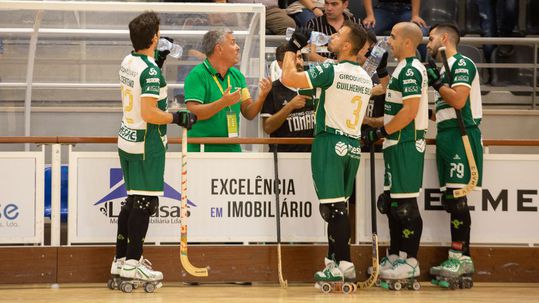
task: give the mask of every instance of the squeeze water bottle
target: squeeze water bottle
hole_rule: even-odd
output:
[[[327,35],[323,33],[315,31],[312,31],[309,39],[309,43],[319,46],[322,46],[327,44],[330,40],[330,36]],[[295,30],[295,28],[288,27],[286,31],[285,37],[287,41],[291,38]]]
[[[170,51],[169,55],[175,58],[179,58],[181,57],[183,52],[183,48],[179,45],[171,42],[166,39],[160,37],[157,48],[159,51],[163,51],[168,50]]]
[[[382,58],[384,54],[387,50],[389,47],[387,42],[387,38],[382,38],[384,39],[379,40],[373,48],[370,54],[370,55],[365,62],[363,66],[363,69],[368,73],[369,77],[372,77],[374,73],[375,73]]]

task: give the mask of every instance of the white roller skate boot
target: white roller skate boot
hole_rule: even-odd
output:
[[[334,291],[342,291],[345,293],[351,293],[357,288],[354,282],[356,277],[354,264],[347,261],[341,261],[338,266],[335,261],[325,258],[325,263],[326,267],[321,271],[317,272],[314,277],[316,282],[314,287],[321,289],[325,294]]]
[[[407,258],[407,254],[404,252],[400,252],[399,257],[396,261],[392,269],[384,271],[383,273],[381,285],[383,288],[395,290],[400,290],[404,286],[409,289],[418,290],[420,289],[420,285],[416,278],[420,276],[420,270],[418,262],[415,258]]]
[[[121,270],[125,261],[125,257],[117,259],[115,256],[112,263],[110,271],[111,277],[108,281],[107,283],[107,287],[112,290],[117,289],[119,289],[119,286],[121,282],[120,273]]]
[[[131,259],[125,261],[120,274],[122,281],[119,288],[124,292],[130,293],[133,289],[138,287],[139,285],[143,285],[145,291],[149,293],[153,292],[156,288],[160,288],[162,285],[163,274],[159,271],[152,270],[151,263],[142,257],[140,260]]]
[[[380,286],[380,282],[382,275],[383,272],[392,269],[398,258],[398,255],[394,254],[389,254],[389,250],[386,250],[386,256],[383,257],[380,262],[379,270],[379,274],[375,284],[378,288]],[[373,270],[372,266],[370,266],[367,271],[368,275],[371,275]]]
[[[460,288],[472,288],[473,286],[472,274],[474,273],[474,265],[471,257],[463,255],[462,252],[454,250],[449,250],[449,258],[442,264],[441,269],[435,280],[431,281],[435,284],[445,288],[455,289]]]

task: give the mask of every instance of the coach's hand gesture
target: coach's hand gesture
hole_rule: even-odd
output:
[[[231,87],[228,87],[224,93],[222,99],[224,103],[226,106],[230,106],[235,104],[239,102],[241,99],[241,90],[239,87],[235,92],[231,93],[230,94]]]

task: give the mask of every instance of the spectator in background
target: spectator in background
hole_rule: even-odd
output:
[[[207,58],[190,72],[185,81],[185,99],[188,109],[198,117],[198,123],[188,133],[188,137],[238,137],[240,126],[239,116],[240,112],[246,119],[251,120],[255,118],[261,110],[265,99],[271,88],[271,83],[269,79],[262,79],[259,84],[260,91],[256,102],[251,98],[244,75],[237,69],[232,67],[238,63],[240,49],[231,30],[210,30],[202,37],[202,49]],[[205,152],[241,152],[240,144],[224,144],[218,145],[206,144],[204,148]],[[188,151],[202,151],[200,144],[188,144]]]
[[[272,87],[264,102],[263,108],[261,114],[263,121],[263,130],[272,137],[313,137],[314,127],[314,105],[312,97],[301,94],[300,90],[288,87],[283,84],[280,78],[272,83]],[[277,145],[278,152],[311,152],[311,145],[287,145]],[[288,46],[286,43],[279,46],[276,51],[276,60],[280,68],[282,67],[284,56]],[[296,58],[296,68],[299,72],[303,71],[303,60],[300,52],[298,50]],[[270,152],[274,151],[276,145],[270,145]]]
[[[279,4],[278,0],[219,0],[228,3],[259,3],[263,4],[266,8],[266,30],[269,34],[278,35],[285,35],[287,27],[295,28],[296,24],[293,18],[288,15],[285,9],[279,8]]]
[[[291,3],[287,6],[286,10],[289,15],[293,17],[298,27],[305,27],[308,21],[316,17],[321,17],[324,13],[323,9],[324,5],[324,0],[299,0]]]
[[[367,28],[374,28],[376,35],[383,35],[390,31],[394,25],[400,22],[412,22],[418,25],[421,29],[423,36],[428,36],[428,28],[426,22],[419,16],[421,3],[421,0],[379,0],[373,10],[372,0],[363,0],[364,7],[367,15],[363,21],[363,25]],[[418,48],[423,59],[426,57],[426,47],[422,43]]]
[[[469,2],[469,5],[476,5],[479,13],[480,21],[481,35],[484,37],[509,37],[513,36],[513,31],[517,23],[517,18],[518,4],[516,0],[476,0]],[[499,46],[498,55],[507,56],[512,54],[513,47],[510,45]],[[487,63],[490,62],[492,52],[496,46],[494,45],[484,45],[483,49]]]
[[[328,35],[332,35],[342,28],[346,20],[353,23],[360,24],[360,21],[355,16],[346,14],[345,11],[349,4],[348,0],[325,0],[325,14],[310,20],[307,24],[307,28],[314,31],[321,32]],[[334,53],[330,52],[317,53],[316,45],[311,44],[311,49],[309,55],[309,61],[322,62],[328,59],[336,60],[336,56]]]

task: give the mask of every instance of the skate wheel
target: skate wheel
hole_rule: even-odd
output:
[[[421,287],[420,283],[418,281],[414,281],[412,284],[412,289],[416,291],[420,289]]]
[[[323,293],[327,293],[331,292],[331,285],[327,283],[322,283],[321,285],[321,289]]]
[[[459,282],[457,281],[452,281],[449,283],[449,287],[451,290],[455,290],[459,288]]]
[[[394,282],[392,286],[393,290],[398,291],[400,291],[402,289],[402,285],[401,282],[397,281],[395,282]]]
[[[133,285],[130,283],[126,282],[122,282],[120,286],[121,291],[125,293],[131,293],[133,290]]]
[[[346,294],[349,294],[353,292],[354,291],[354,287],[350,283],[347,283],[343,284],[342,288],[342,292]]]
[[[111,279],[109,279],[107,283],[107,287],[112,290],[116,289],[115,288],[115,284],[113,280]]]
[[[152,283],[146,283],[144,286],[144,291],[147,293],[153,293],[155,290],[155,285]]]
[[[440,287],[449,288],[449,282],[444,280],[442,280],[438,282],[438,284]]]

